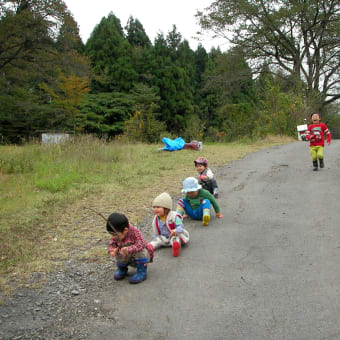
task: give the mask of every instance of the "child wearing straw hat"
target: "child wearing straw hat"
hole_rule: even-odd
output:
[[[185,230],[182,221],[182,217],[174,211],[172,209],[172,198],[168,193],[164,192],[156,197],[152,203],[153,211],[155,215],[152,224],[153,229],[154,233],[153,240],[149,244],[154,249],[162,247],[172,247],[172,253],[174,257],[179,256],[181,247],[181,245],[187,244],[189,241],[189,234],[187,230]]]

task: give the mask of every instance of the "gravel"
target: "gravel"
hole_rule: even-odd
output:
[[[112,290],[112,295],[117,293],[112,281],[113,270],[111,261],[105,264],[91,263],[82,263],[71,260],[65,263],[65,268],[61,271],[37,275],[33,280],[46,280],[44,285],[38,289],[19,289],[0,306],[0,339],[87,339],[90,330],[86,326],[86,320],[90,318],[115,322],[114,309],[106,310],[103,306],[102,291]]]

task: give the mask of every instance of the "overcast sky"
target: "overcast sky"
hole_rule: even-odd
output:
[[[153,43],[158,32],[163,32],[165,36],[172,30],[173,25],[176,25],[178,33],[181,33],[183,39],[188,39],[191,49],[195,50],[198,44],[197,40],[193,39],[199,29],[195,16],[197,10],[202,10],[211,4],[214,0],[64,0],[68,8],[71,12],[80,29],[80,36],[85,44],[94,28],[100,22],[103,17],[107,17],[111,11],[121,21],[121,25],[124,29],[130,15],[139,20],[143,26],[148,36]],[[213,47],[220,46],[222,51],[226,50],[223,40],[213,40],[207,36],[201,42],[208,52]]]

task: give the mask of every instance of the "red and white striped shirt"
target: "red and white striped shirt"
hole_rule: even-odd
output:
[[[321,123],[317,124],[313,124],[309,125],[307,130],[306,135],[307,140],[310,140],[310,146],[324,146],[325,135],[327,135],[327,136],[330,141],[330,132],[326,125],[324,123]]]

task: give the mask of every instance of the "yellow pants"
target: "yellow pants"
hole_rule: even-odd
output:
[[[311,146],[310,148],[311,158],[312,156],[312,161],[315,161],[319,159],[323,159],[323,151],[324,147],[322,146]]]

